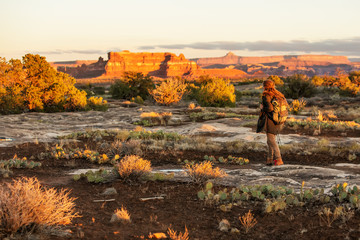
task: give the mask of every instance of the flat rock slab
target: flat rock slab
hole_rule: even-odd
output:
[[[211,137],[211,141],[223,142],[234,141],[238,140],[266,144],[266,134],[256,134],[251,128],[242,126],[243,123],[250,120],[244,120],[240,118],[230,118],[220,119],[203,122],[190,122],[185,112],[187,108],[174,108],[159,106],[142,106],[131,108],[127,108],[114,105],[105,112],[95,111],[81,112],[41,113],[30,113],[7,115],[1,115],[0,120],[0,137],[7,137],[13,139],[13,141],[0,141],[0,147],[11,146],[28,142],[46,142],[57,141],[57,137],[75,132],[90,130],[133,129],[136,127],[132,123],[139,120],[141,112],[172,112],[173,118],[180,121],[182,125],[170,126],[146,127],[147,130],[163,130],[169,132],[175,132],[186,135]],[[287,135],[280,135],[281,144],[285,144],[309,142],[316,142],[321,138],[312,136],[301,136],[297,134],[291,134]],[[340,142],[355,141],[360,142],[360,138],[345,138],[337,138],[334,142]]]
[[[257,185],[268,184],[290,186],[299,191],[303,181],[305,182],[305,187],[320,188],[324,188],[327,193],[335,184],[341,184],[346,182],[350,185],[356,185],[360,186],[360,175],[353,172],[352,168],[345,169],[339,169],[335,166],[327,167],[318,167],[302,165],[292,165],[272,166],[268,166],[260,164],[255,164],[249,165],[243,169],[240,165],[238,169],[228,170],[224,169],[228,175],[220,180],[218,180],[218,183],[229,186],[248,185]],[[156,168],[153,172],[174,173],[174,180],[188,181],[190,180],[185,171],[181,169],[166,169]],[[354,164],[356,168],[360,168],[360,165]]]

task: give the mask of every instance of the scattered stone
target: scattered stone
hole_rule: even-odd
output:
[[[112,188],[106,188],[101,195],[107,195],[105,196],[114,195],[118,194],[115,188],[111,187]]]
[[[230,227],[230,224],[228,220],[224,219],[222,219],[222,220],[219,224],[219,230],[223,232],[228,232]]]
[[[240,233],[239,229],[235,228],[231,228],[231,232],[230,230],[231,233],[236,234]]]

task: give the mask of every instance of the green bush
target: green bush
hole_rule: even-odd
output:
[[[306,75],[296,74],[297,75],[290,76],[285,79],[285,82],[283,86],[279,87],[279,91],[281,91],[285,96],[287,98],[297,99],[303,97],[312,97],[316,92],[316,88],[309,79]]]
[[[4,114],[13,113],[17,113],[27,111],[43,111],[47,112],[66,111],[83,110],[86,105],[86,93],[77,89],[74,85],[75,79],[64,73],[58,72],[53,68],[49,64],[44,57],[38,55],[26,54],[23,58],[22,62],[19,60],[10,60],[8,63],[4,58],[0,58],[0,113]]]
[[[150,90],[154,89],[155,85],[154,86],[153,79],[149,76],[145,76],[141,73],[131,72],[125,72],[123,77],[115,82],[110,88],[110,93],[113,98],[122,99],[127,99],[129,100],[138,96],[145,100],[149,95]]]
[[[198,93],[197,99],[198,103],[202,106],[221,107],[234,107],[236,98],[235,93],[235,87],[231,84],[229,80],[225,80],[220,78],[209,78],[201,82],[202,84]]]

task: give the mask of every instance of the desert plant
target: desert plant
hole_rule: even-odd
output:
[[[110,222],[116,222],[131,223],[130,215],[126,209],[122,205],[121,209],[116,209],[113,214],[111,219]]]
[[[156,102],[163,105],[168,105],[179,102],[182,98],[184,94],[186,91],[187,85],[183,79],[179,78],[170,78],[161,83],[161,84],[151,91],[150,92],[150,93]]]
[[[138,96],[139,96],[143,99],[146,99],[149,94],[149,90],[150,92],[154,87],[153,79],[149,76],[145,76],[141,73],[133,72],[125,72],[123,76],[120,80],[116,80],[114,84],[110,86],[110,94],[111,94],[113,98],[123,99],[127,99],[129,100]]]
[[[178,233],[170,228],[169,227],[167,232],[168,234],[170,239],[173,240],[189,240],[189,235],[188,230],[185,226],[185,232],[183,233],[180,232]]]
[[[332,212],[330,208],[325,207],[318,212],[319,218],[320,218],[320,222],[325,224],[327,227],[331,227],[332,223],[340,217],[342,216],[343,212],[344,212],[343,207],[339,206],[335,208],[333,212]]]
[[[198,95],[197,100],[201,106],[224,107],[234,107],[236,99],[234,86],[231,84],[229,80],[225,80],[220,78],[213,78],[206,81],[201,86]]]
[[[198,183],[202,183],[208,181],[209,179],[213,179],[225,177],[227,175],[224,171],[217,167],[213,169],[212,163],[209,161],[204,161],[204,162],[197,164],[186,164],[184,167],[190,177],[194,182]]]
[[[248,210],[250,211],[243,216],[239,216],[239,219],[242,225],[245,229],[245,232],[248,233],[250,229],[254,227],[257,223],[257,220],[256,220],[251,212],[251,210]]]
[[[150,113],[145,112],[143,113],[141,113],[140,117],[141,121],[146,121],[151,125],[164,125],[166,126],[168,122],[171,118],[172,117],[172,113],[170,112],[163,112],[159,113],[155,112],[148,112]]]
[[[299,113],[304,109],[306,105],[306,102],[303,98],[299,100],[297,99],[293,100],[289,108],[290,112],[294,114],[298,114]]]
[[[50,66],[44,57],[37,55],[27,54],[23,57],[23,61],[17,60],[11,60],[8,62],[1,58],[0,69],[0,113],[16,113],[26,111],[44,111],[49,112],[83,110],[86,106],[86,92],[78,90],[74,85],[75,79],[64,73],[58,72]]]
[[[41,163],[40,162],[28,161],[26,157],[20,158],[15,154],[13,158],[8,160],[0,160],[0,167],[1,169],[20,168],[29,168],[40,167],[41,165]]]
[[[109,107],[107,102],[105,99],[104,101],[102,97],[91,97],[87,100],[87,104],[88,108],[99,111],[106,111],[108,108]]]
[[[267,79],[270,80],[272,80],[275,84],[277,86],[279,85],[280,86],[284,84],[283,80],[278,76],[274,75],[269,76]]]
[[[122,159],[120,161],[115,167],[117,170],[119,174],[122,179],[127,180],[129,179],[134,180],[138,179],[143,175],[150,172],[152,170],[150,161],[142,159],[141,157],[134,155],[128,155],[130,156],[126,156]]]
[[[0,227],[6,234],[14,233],[20,230],[26,231],[29,230],[31,231],[40,226],[49,226],[70,224],[73,219],[80,216],[75,211],[75,206],[74,202],[75,198],[69,197],[69,192],[63,189],[58,191],[53,188],[47,189],[41,186],[40,182],[35,178],[25,178],[25,177],[6,184],[1,186],[0,187]]]
[[[286,78],[285,83],[283,86],[279,87],[279,90],[288,98],[297,99],[301,97],[310,97],[314,95],[316,90],[315,86],[311,82],[306,75],[302,75],[298,74],[296,75],[290,76]]]

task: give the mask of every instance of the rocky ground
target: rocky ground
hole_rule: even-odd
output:
[[[216,206],[209,206],[198,200],[197,193],[202,187],[191,183],[177,160],[201,160],[205,154],[219,156],[235,153],[211,150],[207,152],[187,151],[167,153],[159,151],[144,152],[144,158],[151,160],[154,166],[154,172],[173,173],[174,177],[171,181],[134,183],[130,185],[117,180],[111,183],[99,184],[91,184],[84,181],[75,182],[71,179],[74,173],[88,169],[98,169],[100,166],[81,161],[55,161],[51,159],[42,160],[43,166],[38,169],[16,169],[10,179],[0,178],[0,182],[7,182],[14,178],[22,176],[36,176],[44,185],[59,188],[64,187],[72,190],[72,196],[77,197],[77,209],[83,217],[76,220],[69,228],[73,233],[66,237],[57,235],[49,239],[140,239],[152,232],[165,232],[170,225],[177,231],[184,231],[185,225],[190,233],[190,239],[237,239],[241,238],[254,239],[337,239],[341,238],[356,239],[360,237],[359,216],[356,211],[355,217],[345,223],[338,221],[330,228],[320,225],[317,213],[319,206],[311,204],[305,208],[293,207],[279,213],[267,214],[263,213],[263,205],[259,203],[245,203],[229,212],[223,212]],[[58,136],[80,131],[103,129],[135,129],[133,123],[138,120],[141,112],[173,112],[172,122],[167,126],[144,127],[152,131],[161,130],[175,132],[192,137],[202,136],[205,140],[223,144],[232,141],[240,141],[260,144],[260,150],[245,150],[239,155],[249,158],[250,164],[241,166],[222,164],[217,165],[229,174],[216,183],[223,187],[234,187],[240,185],[255,185],[270,184],[291,187],[299,191],[304,180],[306,188],[324,188],[326,194],[334,185],[346,182],[349,186],[360,185],[360,159],[358,155],[351,161],[345,156],[332,156],[325,153],[299,155],[290,152],[284,154],[285,166],[271,167],[264,165],[266,150],[264,134],[256,134],[252,127],[246,127],[246,120],[239,118],[230,118],[198,122],[192,122],[186,113],[186,108],[167,108],[156,106],[143,106],[127,107],[115,101],[107,112],[43,113],[28,113],[16,115],[0,116],[0,136],[11,138],[12,141],[0,141],[0,160],[8,159],[15,155],[30,157],[44,151],[47,147],[59,143]],[[258,225],[250,235],[241,232],[236,234],[218,231],[218,224],[223,218],[228,219],[234,228],[242,229],[238,217],[248,211],[250,208],[258,219]],[[281,135],[281,144],[291,144],[299,146],[306,144],[316,144],[326,136],[314,136],[291,133]],[[132,215],[132,224],[126,225],[109,224],[112,212],[122,205],[127,206]],[[360,137],[333,136],[329,138],[329,145],[337,145],[360,142]],[[97,199],[110,198],[100,195],[108,187],[114,187],[118,192],[113,202],[100,204],[92,202]],[[154,200],[142,203],[139,198],[156,196],[165,195],[164,200]],[[234,109],[242,113],[247,109]],[[85,144],[80,141],[79,146]]]

